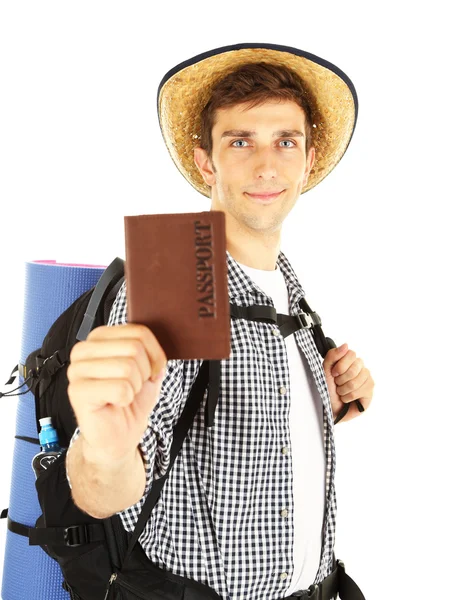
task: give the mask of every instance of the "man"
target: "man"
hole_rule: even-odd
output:
[[[342,422],[360,415],[356,402],[365,410],[371,402],[374,384],[367,367],[346,344],[328,351],[323,362],[308,327],[283,338],[276,324],[235,318],[231,324],[231,359],[221,361],[221,383],[213,427],[205,427],[204,401],[139,541],[150,561],[162,569],[204,584],[226,599],[276,600],[306,589],[324,599],[336,568],[334,553],[336,503],[334,483],[335,461],[333,421],[346,405],[350,407]],[[213,50],[174,67],[161,81],[157,108],[166,145],[180,171],[197,190],[211,198],[211,210],[225,211],[229,300],[240,306],[262,305],[274,307],[278,314],[298,315],[304,292],[286,256],[280,250],[282,224],[302,193],[317,184],[332,170],[344,153],[352,135],[357,112],[355,91],[349,79],[333,65],[299,50],[273,45],[245,44]],[[165,473],[169,464],[173,428],[181,414],[202,360],[169,361],[159,383],[149,376],[166,360],[163,352],[137,325],[127,323],[126,284],[122,284],[107,325],[92,331],[86,341],[76,345],[71,355],[69,395],[79,423],[71,444],[84,432],[86,455],[106,485],[89,484],[83,468],[72,467],[72,452],[67,453],[67,462],[75,503],[98,519],[117,512],[127,530],[132,532],[152,482]],[[119,401],[119,423],[92,379],[99,377],[106,391],[119,375],[108,369],[108,356],[123,357],[126,366],[128,355],[136,360],[143,377],[131,376],[132,392]],[[148,427],[128,432],[128,418],[142,424],[141,410],[148,418]],[[140,358],[132,356],[134,338],[150,351]],[[134,463],[130,449],[137,431],[143,432]],[[155,402],[148,406],[147,391],[156,384]],[[134,471],[138,474],[128,496],[126,482]],[[99,403],[98,410],[88,410],[88,397]],[[90,373],[89,364],[97,358],[100,364]],[[101,425],[107,432],[107,438],[100,442]],[[356,595],[345,598],[364,598],[355,585]],[[119,435],[109,435],[120,422]],[[113,468],[114,455],[120,462]]]

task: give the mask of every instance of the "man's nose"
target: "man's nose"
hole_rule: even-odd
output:
[[[263,179],[269,179],[277,177],[277,163],[275,155],[275,150],[269,147],[258,150],[254,158],[255,164],[255,177]]]

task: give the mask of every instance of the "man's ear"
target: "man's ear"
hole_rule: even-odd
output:
[[[306,169],[303,178],[303,188],[305,184],[306,185],[311,170],[314,164],[315,160],[315,147],[310,147],[306,163]]]
[[[210,186],[215,185],[216,181],[215,175],[212,169],[212,162],[207,153],[203,148],[199,147],[194,147],[194,161],[203,178],[205,183]]]

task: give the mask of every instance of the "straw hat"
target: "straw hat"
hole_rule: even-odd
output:
[[[212,87],[230,72],[247,63],[263,61],[286,66],[303,78],[312,112],[313,124],[312,144],[315,148],[315,162],[302,193],[312,188],[325,178],[339,162],[348,147],[354,131],[358,110],[358,101],[354,86],[348,76],[336,66],[325,60],[307,52],[292,47],[269,44],[245,43],[217,48],[198,55],[177,65],[166,73],[159,85],[157,99],[157,107],[161,130],[168,150],[177,168],[195,189],[207,197],[211,198],[211,188],[204,181],[194,162],[194,147],[200,144],[200,114],[209,99]]]

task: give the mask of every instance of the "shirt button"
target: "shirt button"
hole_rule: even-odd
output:
[[[285,395],[287,391],[285,387],[283,386],[279,388],[279,390],[280,394]]]
[[[280,574],[280,578],[281,580],[285,580],[287,577],[288,576],[286,572],[284,572]]]
[[[283,518],[284,516],[284,518],[288,516],[288,511],[287,509],[283,509],[280,513]]]
[[[276,336],[276,337],[280,335],[280,331],[278,329],[274,329],[273,331],[272,329],[272,335]]]
[[[283,455],[288,455],[289,451],[288,447],[283,447],[281,451]]]

